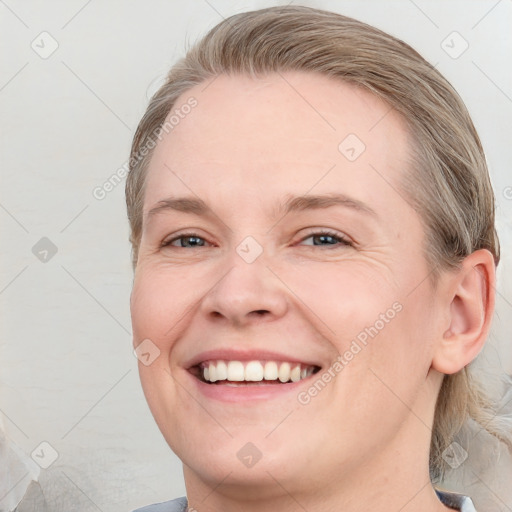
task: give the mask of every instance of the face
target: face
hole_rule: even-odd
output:
[[[258,79],[222,76],[185,92],[172,111],[194,98],[198,102],[157,145],[147,175],[142,236],[131,301],[135,347],[146,339],[146,361],[139,363],[141,380],[149,406],[167,442],[186,465],[186,476],[214,484],[227,477],[226,485],[276,486],[273,475],[285,488],[298,493],[332,484],[399,453],[428,447],[435,391],[429,381],[434,339],[437,331],[435,297],[427,278],[429,271],[423,253],[424,231],[419,218],[400,193],[399,182],[408,167],[408,134],[400,117],[385,104],[367,92],[319,75],[293,72]]]

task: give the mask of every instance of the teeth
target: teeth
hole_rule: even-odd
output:
[[[279,372],[278,366],[276,362],[272,361],[269,361],[265,363],[264,372],[264,376],[265,380],[277,380]]]
[[[279,380],[284,383],[285,382],[289,381],[290,377],[290,364],[286,362],[282,363],[279,368]]]
[[[255,382],[263,380],[264,372],[263,366],[257,361],[251,361],[246,365],[245,370],[244,376],[246,381],[255,381]]]
[[[226,380],[228,375],[227,370],[227,366],[225,362],[223,361],[218,361],[216,367],[216,374],[217,380]]]
[[[242,362],[238,361],[229,361],[227,368],[227,380],[232,381],[244,381],[244,367]]]
[[[292,382],[296,382],[300,380],[301,380],[301,370],[300,365],[294,366],[290,373],[290,378]]]
[[[212,362],[210,362],[209,367],[209,379],[211,382],[215,382],[217,380],[216,373],[216,365]]]
[[[218,381],[249,382],[274,381],[278,380],[283,383],[291,381],[296,382],[308,377],[314,372],[314,366],[306,366],[296,363],[269,361],[259,361],[255,360],[247,362],[217,360],[219,361],[209,361],[201,364],[204,380],[213,383]]]

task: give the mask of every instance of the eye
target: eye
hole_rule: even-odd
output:
[[[300,241],[304,242],[305,240],[312,239],[313,243],[311,244],[306,244],[304,245],[317,246],[334,246],[334,248],[341,246],[351,246],[353,245],[351,241],[339,233],[333,231],[325,230],[317,231],[311,233]]]
[[[341,234],[330,230],[322,230],[312,232],[306,237],[301,240],[302,243],[310,239],[314,242],[302,245],[317,246],[335,246],[332,248],[336,248],[340,246],[351,246],[353,245],[351,241]],[[210,243],[195,233],[183,233],[179,235],[163,241],[160,247],[196,248],[199,247],[204,247]]]
[[[209,243],[203,238],[198,236],[194,233],[183,233],[170,239],[164,240],[161,245],[163,247],[170,246],[184,248],[204,247],[205,243]],[[179,241],[178,245],[174,244]]]

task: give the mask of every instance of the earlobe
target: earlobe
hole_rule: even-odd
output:
[[[460,270],[450,274],[450,282],[446,289],[450,296],[448,301],[449,307],[449,325],[436,345],[432,363],[432,367],[443,374],[452,374],[457,372],[474,360],[485,344],[490,327],[494,310],[495,294],[495,265],[493,255],[486,248],[474,252],[463,260]]]

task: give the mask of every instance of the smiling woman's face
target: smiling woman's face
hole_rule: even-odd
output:
[[[210,83],[194,87],[181,97],[173,111],[194,95],[198,105],[157,145],[148,171],[142,236],[131,301],[135,346],[148,338],[161,353],[149,366],[139,363],[142,383],[150,408],[169,445],[184,462],[187,480],[225,486],[250,482],[254,490],[260,485],[297,494],[338,484],[390,465],[393,458],[428,458],[431,422],[441,374],[430,370],[435,341],[443,331],[423,252],[424,232],[418,216],[399,193],[398,182],[408,166],[408,136],[400,117],[379,99],[360,89],[314,74],[288,73],[257,79],[221,76]],[[214,384],[203,381],[204,365],[221,379]],[[269,380],[247,385],[236,378],[260,379],[263,373]],[[284,381],[274,380],[276,365]]]

